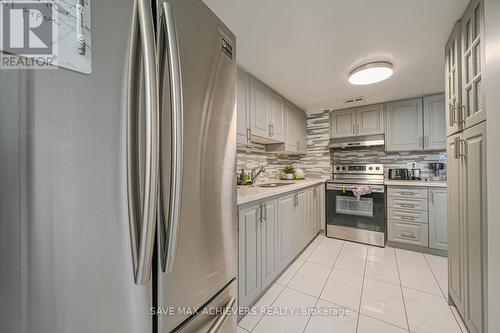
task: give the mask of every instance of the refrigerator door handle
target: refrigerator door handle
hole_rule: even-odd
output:
[[[159,71],[160,75],[165,76],[168,70],[168,77],[170,81],[169,88],[170,106],[163,105],[164,99],[160,100],[161,110],[170,110],[171,114],[171,174],[170,189],[161,189],[161,191],[170,190],[168,213],[163,215],[162,221],[165,225],[163,227],[168,233],[166,241],[167,243],[164,255],[166,262],[162,263],[163,268],[166,273],[172,272],[173,268],[177,243],[177,235],[179,227],[183,181],[182,171],[183,167],[183,114],[181,74],[177,36],[173,10],[170,3],[164,1],[161,8],[159,45],[158,49]],[[160,81],[160,96],[163,96],[163,77]]]
[[[228,301],[224,307],[221,314],[220,314],[212,325],[207,332],[208,333],[214,333],[218,332],[229,315],[235,302],[235,297],[231,297]]]
[[[145,0],[134,1],[131,38],[129,49],[129,58],[127,78],[127,178],[127,194],[132,255],[135,283],[139,285],[147,283],[150,278],[155,236],[156,220],[156,204],[158,177],[158,148],[159,144],[158,119],[159,114],[157,90],[156,69],[155,47],[152,12],[149,2]],[[137,88],[136,83],[140,81],[136,76],[140,67],[137,63],[139,58],[138,52],[139,38],[140,41],[144,72],[145,96],[145,142],[144,181],[144,195],[141,201],[137,171],[140,170],[137,159],[136,135],[137,99]]]

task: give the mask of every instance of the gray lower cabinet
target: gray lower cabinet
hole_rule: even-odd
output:
[[[278,197],[278,264],[281,271],[285,269],[294,257],[293,244],[293,233],[295,214],[294,216],[295,200],[295,194],[289,194]]]
[[[239,302],[240,306],[247,306],[253,303],[259,296],[262,290],[261,279],[261,233],[260,210],[260,203],[256,204],[253,203],[239,208],[239,259],[238,268],[239,272],[238,276],[239,282]]]
[[[448,246],[448,223],[447,200],[448,192],[446,188],[429,188],[429,247],[434,249],[447,250]]]
[[[448,209],[450,223],[448,231],[449,277],[449,294],[455,305],[462,316],[469,331],[477,333],[483,332],[485,319],[484,314],[485,305],[484,284],[486,265],[485,251],[486,237],[486,136],[486,123],[484,122],[448,138],[448,147],[447,151],[448,161],[448,182],[449,186]]]
[[[440,250],[447,250],[447,230],[448,226],[447,197],[447,189],[443,188],[403,186],[388,186],[387,210],[388,222],[388,235],[390,241],[408,244]]]
[[[294,255],[300,252],[308,242],[307,235],[307,225],[308,223],[307,218],[307,214],[308,206],[307,208],[308,198],[308,191],[300,191],[295,194],[296,198],[294,212],[294,226],[293,249]]]
[[[262,288],[266,289],[277,276],[279,272],[278,251],[278,200],[275,198],[261,202],[262,212],[261,234],[262,238],[261,242],[262,246]]]
[[[317,234],[319,231],[317,219],[312,217],[320,216],[320,204],[314,200],[315,192],[319,193],[320,185],[295,192],[276,196],[239,206],[239,261],[238,265],[239,295],[239,305],[243,307],[251,306]]]

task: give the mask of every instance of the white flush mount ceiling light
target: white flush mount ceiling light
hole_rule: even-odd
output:
[[[386,62],[373,62],[361,66],[356,68],[352,70],[349,76],[349,82],[354,85],[366,85],[376,83],[388,79],[393,73],[393,67],[392,63]]]

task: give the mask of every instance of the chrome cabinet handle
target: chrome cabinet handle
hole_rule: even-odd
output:
[[[405,232],[401,233],[401,236],[405,238],[416,239],[416,236],[414,234],[404,233]]]
[[[130,38],[128,71],[127,77],[127,194],[132,255],[135,283],[139,285],[145,284],[150,278],[155,236],[156,222],[156,212],[158,177],[158,162],[159,136],[158,123],[159,111],[157,91],[157,79],[154,34],[152,12],[150,2],[143,0],[134,1],[132,24],[132,32]],[[138,150],[136,146],[138,133],[136,126],[138,94],[136,84],[141,81],[135,76],[143,72],[137,69],[142,67],[137,64],[139,57],[138,48],[140,38],[140,42],[144,73],[146,118],[145,123],[145,140],[144,183],[144,194],[142,201],[138,196],[141,187],[139,181],[138,173],[139,168],[137,160]]]
[[[406,208],[415,208],[415,206],[411,204],[407,204],[401,203],[400,206]]]
[[[428,136],[424,136],[424,147],[429,148],[429,140]]]
[[[458,123],[463,124],[466,122],[466,106],[464,105],[461,105],[457,106],[457,108],[459,111],[458,116],[459,114],[459,118]]]
[[[267,222],[267,205],[265,202],[263,205],[262,203],[262,208],[263,222]]]
[[[250,141],[251,132],[249,131],[251,131],[250,128],[247,128],[246,132],[247,136],[247,143],[251,142]]]
[[[460,155],[460,139],[458,136],[454,138],[454,159],[459,159]]]
[[[162,177],[170,177],[170,189],[166,188],[161,188],[160,193],[162,205],[162,226],[168,237],[163,245],[164,257],[162,261],[164,271],[168,273],[172,272],[173,268],[177,243],[177,237],[180,221],[180,217],[183,181],[182,173],[183,165],[183,113],[182,90],[182,81],[176,28],[174,16],[171,4],[167,2],[163,2],[161,7],[159,43],[158,49],[159,69],[160,77],[161,107],[162,112],[166,110],[170,111],[171,121],[171,131],[170,135],[171,143],[171,160],[166,161],[162,160],[162,165],[170,164],[170,175],[166,175],[162,173]],[[163,79],[170,79],[169,91],[164,91],[165,87]],[[165,105],[165,95],[169,96],[170,105]],[[168,198],[166,198],[166,191],[168,191]],[[165,135],[170,134],[165,131]]]
[[[459,158],[466,158],[466,144],[465,140],[459,140]]]
[[[450,102],[448,106],[449,108],[449,125],[452,126],[454,125],[456,121],[455,120],[455,110],[456,110],[455,106],[451,103]]]
[[[230,313],[235,302],[235,297],[231,297],[225,305],[223,309],[221,314],[220,314],[212,325],[207,332],[208,333],[215,333],[219,331]]]
[[[406,220],[413,221],[417,218],[410,216],[400,216],[401,219]]]
[[[400,192],[401,195],[405,195],[414,196],[414,193],[412,192]]]

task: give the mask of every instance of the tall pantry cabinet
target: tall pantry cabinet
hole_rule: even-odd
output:
[[[448,187],[448,217],[449,299],[457,308],[470,332],[475,333],[486,332],[486,301],[485,280],[487,275],[486,254],[487,245],[486,228],[486,110],[483,102],[482,83],[482,76],[484,65],[483,43],[484,39],[483,4],[482,0],[472,0],[460,22],[456,25],[445,48],[446,70],[447,131]]]

